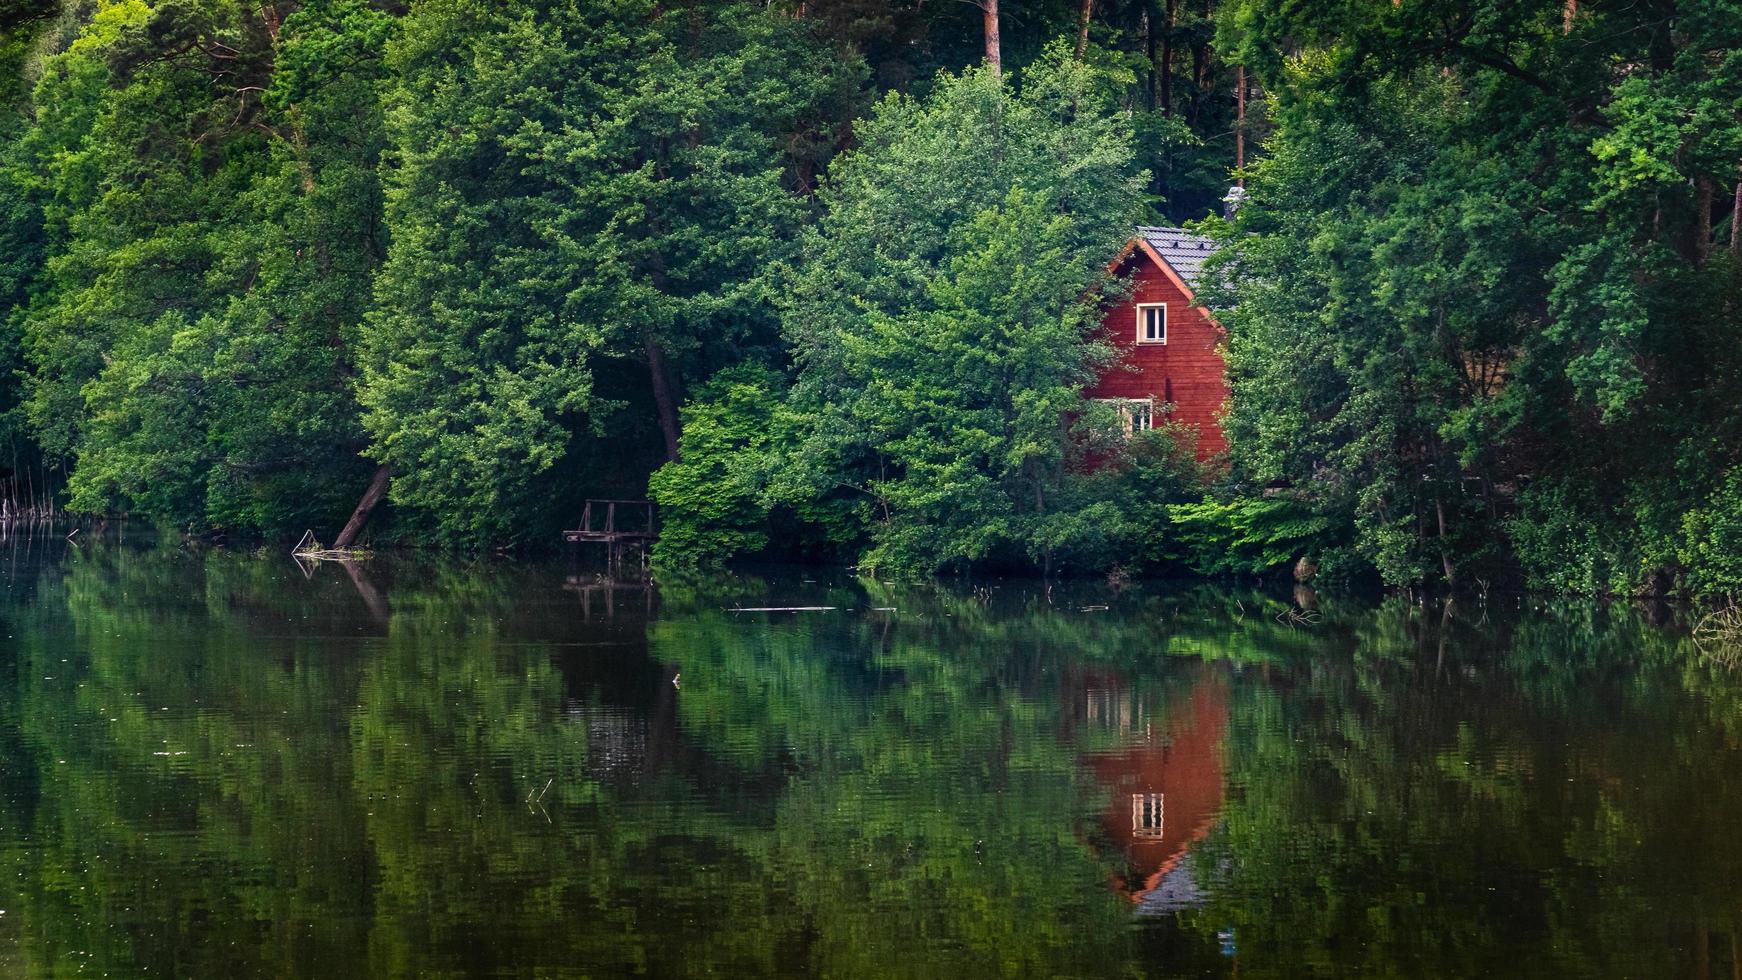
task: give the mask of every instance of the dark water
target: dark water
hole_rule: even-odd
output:
[[[1379,976],[1725,977],[1742,968],[1742,678],[1644,610],[1573,605],[1518,611],[1515,600],[1454,610],[1321,598],[1305,621],[1287,622],[1290,597],[1188,586],[1125,590],[889,586],[811,573],[666,584],[660,591],[582,589],[561,567],[420,565],[386,560],[302,571],[283,557],[50,542],[9,542],[0,605],[0,973],[7,976],[314,977],[817,975],[834,977]],[[729,613],[738,605],[839,606],[800,614]]]

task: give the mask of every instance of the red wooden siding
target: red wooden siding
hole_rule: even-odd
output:
[[[1119,363],[1107,370],[1084,394],[1091,398],[1153,398],[1158,409],[1168,401],[1175,405],[1171,418],[1199,428],[1198,457],[1204,460],[1221,453],[1228,447],[1218,422],[1229,394],[1224,361],[1218,349],[1223,340],[1223,329],[1192,303],[1180,287],[1141,246],[1134,249],[1119,271],[1129,275],[1133,288],[1129,298],[1108,308],[1103,327],[1121,356]],[[1136,310],[1138,304],[1167,303],[1167,342],[1163,344],[1138,344]]]

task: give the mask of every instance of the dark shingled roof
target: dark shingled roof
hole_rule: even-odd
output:
[[[1137,230],[1149,246],[1165,260],[1188,286],[1196,288],[1203,263],[1217,248],[1213,239],[1193,234],[1178,228],[1140,226]]]

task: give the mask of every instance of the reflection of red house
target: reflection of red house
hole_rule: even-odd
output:
[[[1226,686],[1220,678],[1207,673],[1197,684],[1163,706],[1164,727],[1145,724],[1132,732],[1139,740],[1123,747],[1090,755],[1084,763],[1111,797],[1100,819],[1104,832],[1127,856],[1127,869],[1116,885],[1136,903],[1157,888],[1186,855],[1189,846],[1207,834],[1222,803],[1223,773],[1220,750],[1228,719]]]
[[[1224,330],[1195,303],[1193,292],[1203,263],[1215,249],[1212,240],[1173,228],[1141,227],[1110,267],[1116,274],[1127,276],[1133,288],[1130,297],[1109,307],[1103,321],[1107,336],[1122,356],[1119,363],[1103,374],[1085,393],[1085,397],[1118,402],[1130,428],[1146,430],[1162,420],[1169,405],[1172,419],[1197,427],[1199,434],[1198,457],[1206,459],[1227,449],[1219,421],[1228,393],[1225,364],[1220,349]]]

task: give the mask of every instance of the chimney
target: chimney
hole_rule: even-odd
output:
[[[1237,212],[1244,202],[1247,196],[1247,190],[1243,187],[1237,185],[1231,187],[1227,195],[1222,199],[1224,204],[1224,217],[1229,220],[1233,220],[1236,216]]]

